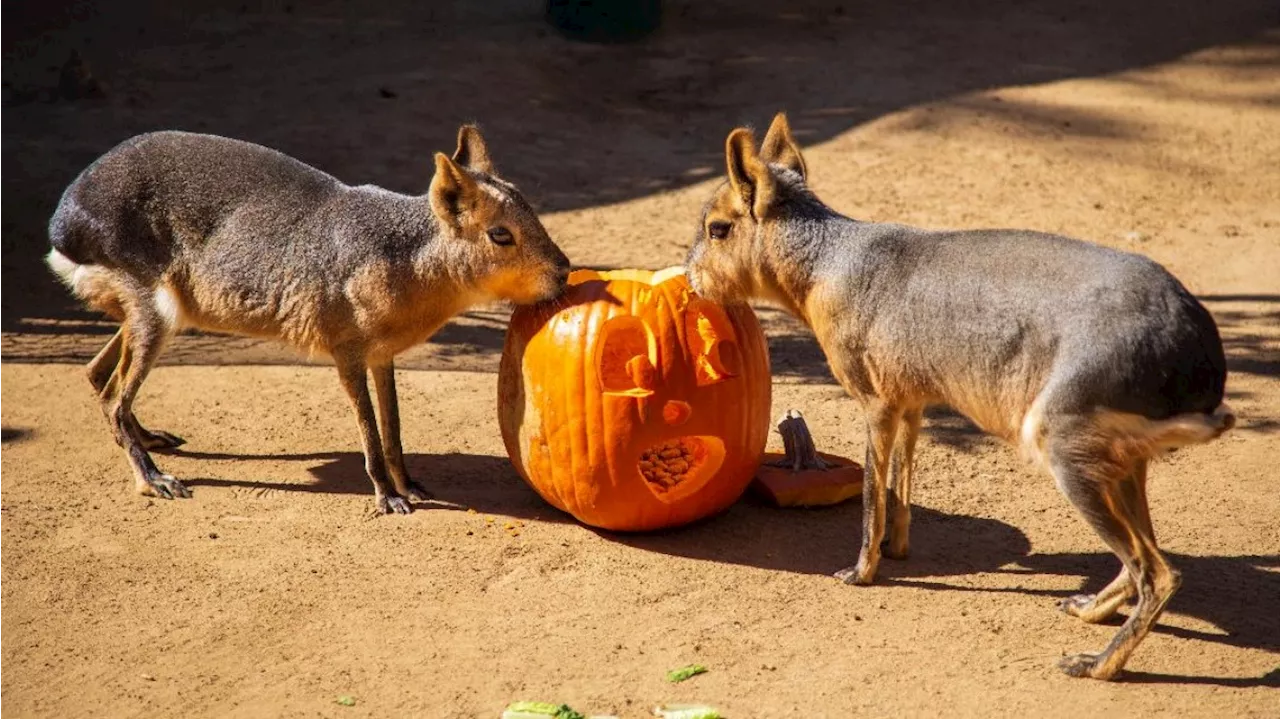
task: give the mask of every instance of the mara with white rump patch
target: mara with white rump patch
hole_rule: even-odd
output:
[[[1059,236],[1018,230],[940,232],[850,219],[825,206],[808,188],[806,166],[784,115],[779,114],[757,150],[750,130],[734,129],[726,143],[727,179],[705,208],[686,267],[697,292],[715,301],[773,300],[812,328],[838,381],[866,409],[867,433],[862,542],[858,562],[836,575],[853,585],[873,582],[882,553],[893,559],[907,558],[913,454],[925,406],[950,404],[988,432],[1021,445],[1049,474],[1123,564],[1120,574],[1101,593],[1064,599],[1060,608],[1089,622],[1103,622],[1136,595],[1136,608],[1103,652],[1066,657],[1059,666],[1069,675],[1111,679],[1155,623],[1181,579],[1157,547],[1145,493],[1149,461],[1171,448],[1212,440],[1233,426],[1236,419],[1223,403],[1227,370],[1221,338],[1210,314],[1171,274],[1150,259]]]
[[[357,416],[368,473],[380,512],[409,513],[412,500],[431,496],[406,472],[401,445],[393,360],[395,355],[426,339],[458,311],[491,298],[530,303],[558,296],[567,281],[569,263],[516,188],[496,174],[478,129],[464,125],[453,157],[437,154],[430,189],[424,196],[406,196],[371,186],[349,186],[316,169],[268,148],[222,137],[178,132],[156,132],[129,139],[93,163],[67,188],[49,225],[52,246],[47,263],[82,300],[122,322],[119,331],[88,365],[89,377],[118,444],[126,451],[140,493],[167,498],[191,496],[183,483],[159,470],[147,451],[183,444],[174,434],[145,429],[133,414],[132,402],[168,338],[184,327],[279,338],[305,352],[332,356]],[[366,381],[371,370],[377,392],[377,417]]]

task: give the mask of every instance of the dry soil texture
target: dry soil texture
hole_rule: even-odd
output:
[[[660,701],[709,701],[731,717],[970,716],[1276,716],[1280,696],[1280,244],[1280,37],[1275,3],[1134,1],[833,3],[670,2],[663,31],[635,46],[578,46],[547,30],[535,1],[490,4],[358,3],[49,3],[5,10],[3,169],[3,703],[10,717],[166,716],[493,717],[512,699],[562,700],[585,711],[643,717]],[[933,413],[920,452],[913,558],[884,564],[876,587],[846,587],[830,576],[853,560],[860,536],[858,503],[821,511],[776,511],[745,501],[721,516],[679,531],[634,537],[593,532],[556,513],[520,482],[503,453],[493,406],[505,311],[471,311],[403,359],[400,384],[410,469],[444,500],[405,517],[373,517],[354,424],[333,370],[265,342],[197,335],[179,336],[143,391],[139,416],[191,441],[159,462],[194,488],[186,502],[139,498],[81,370],[114,328],[77,308],[40,265],[46,220],[62,188],[94,157],[136,131],[171,127],[233,135],[281,148],[347,180],[414,192],[427,186],[431,150],[448,149],[459,121],[481,120],[499,165],[538,204],[553,235],[579,265],[655,267],[680,262],[721,168],[723,135],[738,121],[760,124],[787,108],[803,142],[816,192],[854,217],[944,227],[1020,226],[1062,232],[1151,256],[1175,272],[1214,312],[1227,344],[1239,428],[1217,443],[1177,453],[1154,468],[1150,491],[1157,531],[1186,583],[1117,683],[1070,680],[1052,667],[1061,654],[1101,648],[1116,626],[1088,626],[1055,610],[1055,599],[1109,580],[1118,564],[1047,478],[952,414]],[[835,385],[808,333],[775,311],[763,309],[775,366],[775,415],[797,406],[811,419],[822,450],[861,456],[861,412]],[[101,100],[55,100],[56,67],[78,47],[107,88]],[[696,661],[711,671],[679,685],[665,683],[664,671]]]

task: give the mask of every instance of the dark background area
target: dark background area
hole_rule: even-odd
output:
[[[480,121],[501,169],[543,211],[568,210],[634,198],[718,176],[724,133],[736,123],[764,123],[773,112],[787,109],[802,144],[814,144],[898,108],[979,89],[1107,73],[1164,61],[1207,46],[1250,38],[1279,23],[1280,4],[1264,0],[1168,3],[1157,0],[1039,0],[864,2],[667,1],[659,30],[636,43],[604,45],[571,41],[550,27],[537,0],[471,2],[87,1],[8,2],[3,15],[3,324],[12,331],[26,318],[83,318],[39,261],[47,248],[45,225],[63,188],[93,159],[132,134],[170,128],[229,135],[278,148],[354,184],[373,183],[404,192],[421,192],[429,182],[431,152],[450,149],[459,122]],[[76,50],[103,89],[102,97],[71,100],[58,96],[59,70]],[[1059,121],[1008,107],[1026,123]],[[1109,132],[1079,117],[1075,132]]]

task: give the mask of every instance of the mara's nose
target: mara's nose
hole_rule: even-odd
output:
[[[678,426],[683,424],[688,421],[692,413],[692,408],[688,403],[677,400],[670,400],[665,403],[663,410],[663,418],[669,425]]]
[[[555,275],[556,282],[562,287],[566,287],[571,270],[571,266],[567,258],[562,253],[556,260],[553,265],[553,271]]]

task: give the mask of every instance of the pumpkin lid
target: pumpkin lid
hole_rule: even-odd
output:
[[[659,285],[669,280],[684,277],[685,269],[684,265],[677,265],[658,270],[626,269],[606,270],[578,269],[571,272],[567,284],[576,285],[591,281],[633,281],[655,286]]]

